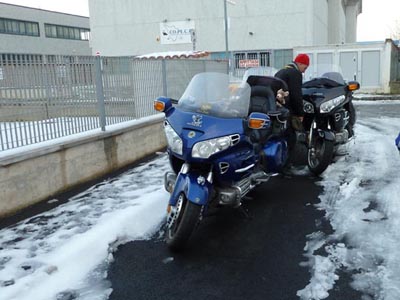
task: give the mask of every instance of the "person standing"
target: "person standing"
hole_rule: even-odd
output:
[[[290,168],[293,162],[295,145],[296,145],[296,131],[304,132],[304,128],[302,123],[304,116],[302,93],[303,74],[311,63],[308,54],[300,53],[295,58],[293,62],[288,64],[276,73],[274,76],[281,79],[287,83],[289,94],[289,99],[287,106],[290,112],[290,123],[288,131],[288,147],[289,157],[286,168]]]

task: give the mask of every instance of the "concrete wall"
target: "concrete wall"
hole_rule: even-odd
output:
[[[0,53],[32,54],[67,55],[91,55],[91,50],[89,45],[89,41],[52,38],[46,38],[45,33],[45,28],[44,23],[84,28],[89,28],[89,18],[86,17],[31,8],[26,7],[0,3],[0,17],[4,18],[35,22],[39,22],[39,28],[40,36],[36,37],[10,34],[0,34]]]
[[[0,152],[0,217],[4,217],[61,192],[100,177],[134,162],[165,148],[166,144],[163,128],[163,114],[153,116],[130,122],[126,122],[127,127],[81,136],[77,135],[73,138],[56,143],[38,145],[34,149],[27,146],[27,150],[17,149],[5,155]]]

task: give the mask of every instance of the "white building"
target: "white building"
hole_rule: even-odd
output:
[[[227,18],[225,19],[224,8],[225,0],[197,0],[177,1],[155,0],[150,1],[128,0],[89,0],[90,19],[93,51],[97,51],[106,56],[139,55],[154,52],[196,50],[210,51],[213,58],[225,58],[226,43],[228,40],[228,48],[239,58],[259,58],[263,60],[262,64],[270,65],[272,50],[291,49],[297,46],[308,46],[351,43],[356,42],[357,17],[362,8],[362,0],[227,0]],[[277,60],[292,56],[292,51],[275,54]],[[225,38],[225,20],[228,25],[228,34]]]
[[[392,40],[388,39],[381,42],[357,43],[351,43],[340,45],[328,45],[320,46],[298,47],[294,48],[294,56],[298,53],[307,53],[310,57],[310,66],[305,73],[305,79],[307,80],[331,70],[326,68],[334,67],[338,69],[335,71],[340,71],[346,81],[357,80],[361,85],[361,92],[380,93],[400,93],[400,49],[394,44]]]
[[[67,14],[33,8],[8,4],[0,2],[0,49],[1,59],[6,60],[13,60],[22,59],[22,55],[27,54],[31,57],[33,55],[40,57],[44,55],[91,55],[92,53],[89,43],[90,29],[89,18],[81,16]]]

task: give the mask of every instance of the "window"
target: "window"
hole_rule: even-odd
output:
[[[67,26],[51,24],[45,24],[45,33],[46,37],[51,38],[71,39],[76,40],[89,40],[90,36],[90,30],[85,28],[82,28]]]
[[[268,52],[260,52],[260,66],[270,66],[270,53]]]
[[[21,20],[8,19],[4,18],[0,18],[0,33],[6,34],[23,35],[30,36],[34,36],[38,37],[40,35],[39,32],[39,25],[37,22],[33,22]]]
[[[258,53],[254,52],[251,52],[247,53],[247,59],[258,59]]]
[[[293,59],[293,50],[291,49],[281,49],[279,50],[274,50],[274,56],[273,67],[279,69],[283,67],[287,64],[291,62]]]
[[[0,65],[28,65],[33,64],[42,63],[42,55],[22,54],[10,54],[6,53],[4,54],[0,54]]]
[[[233,64],[235,64],[235,68],[240,68],[239,65],[239,61],[245,59],[246,53],[235,53],[234,58],[235,63]]]
[[[270,52],[244,52],[240,53],[235,53],[235,67],[238,68],[249,68],[240,65],[240,60],[258,60],[258,65],[261,66],[270,66]]]

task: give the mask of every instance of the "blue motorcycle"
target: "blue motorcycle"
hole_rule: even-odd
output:
[[[249,76],[246,81],[230,82],[228,74],[216,73],[201,73],[194,76],[179,101],[160,96],[154,103],[155,110],[165,113],[165,132],[168,144],[167,152],[173,172],[166,172],[165,177],[165,189],[171,194],[167,210],[166,243],[171,250],[181,250],[186,244],[192,233],[201,220],[215,210],[226,206],[239,208],[245,195],[259,184],[267,181],[270,177],[280,172],[287,158],[287,143],[285,135],[288,112],[284,107],[277,107],[275,98],[278,90],[287,88],[285,83],[277,78],[266,76]]]

